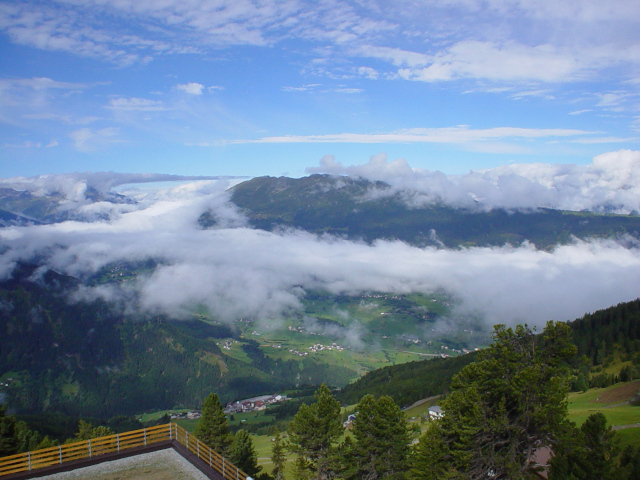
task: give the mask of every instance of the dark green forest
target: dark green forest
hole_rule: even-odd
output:
[[[597,365],[601,364],[614,353],[619,353],[627,357],[640,353],[640,298],[630,302],[621,303],[615,306],[584,315],[583,317],[570,323],[573,333],[574,342],[578,348],[580,354],[586,356],[592,365]]]
[[[463,367],[473,362],[477,357],[477,353],[474,352],[463,356],[444,358],[437,358],[385,367],[368,373],[355,382],[344,387],[337,396],[345,404],[354,404],[367,393],[374,393],[378,395],[388,395],[399,405],[406,406],[426,397],[443,394],[447,392],[453,376],[459,372]]]

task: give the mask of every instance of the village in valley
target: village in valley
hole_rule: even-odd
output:
[[[275,395],[265,395],[228,403],[224,411],[225,414],[242,413],[256,411],[254,412],[266,410],[267,406],[286,401],[288,400],[286,395],[273,394]]]
[[[283,402],[289,400],[286,395],[275,394],[271,395],[265,395],[228,403],[223,412],[228,415],[238,413],[257,412],[266,410],[267,406]],[[171,420],[197,420],[201,418],[201,411],[197,410],[189,410],[191,411],[171,412],[170,415]]]

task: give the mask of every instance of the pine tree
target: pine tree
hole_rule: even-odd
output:
[[[611,427],[606,425],[607,421],[605,416],[600,411],[589,416],[583,425],[578,430],[572,425],[567,428],[561,441],[555,446],[549,474],[550,480],[562,480],[566,479],[585,480],[595,479],[602,480],[617,480],[636,477],[626,477],[617,464],[617,458],[620,451],[618,446],[619,438],[616,432],[612,431]]]
[[[0,404],[0,457],[14,454],[19,452],[18,447],[18,441],[16,435],[16,427],[17,421],[13,415],[6,415],[7,404]]]
[[[527,326],[518,326],[514,330],[501,325],[495,327],[493,344],[480,355],[478,361],[465,367],[452,381],[450,394],[442,403],[444,417],[432,424],[428,437],[422,437],[430,443],[417,450],[427,458],[417,458],[416,463],[431,464],[435,470],[444,471],[452,478],[525,478],[532,467],[531,461],[537,448],[553,445],[566,423],[569,367],[566,363],[575,357],[576,348],[571,342],[571,332],[567,324],[549,322],[541,336],[537,338]]]
[[[229,451],[229,457],[233,464],[250,476],[253,477],[262,470],[262,466],[258,466],[257,459],[257,454],[250,435],[244,430],[238,430],[235,435]]]
[[[317,402],[309,406],[304,403],[300,408],[289,425],[289,432],[290,438],[288,444],[288,449],[297,455],[296,464],[297,478],[307,477],[319,480],[326,480],[334,477],[332,465],[332,444],[336,442],[343,431],[340,419],[340,403],[334,399],[327,385],[323,384],[314,394]]]
[[[215,451],[224,456],[228,455],[232,439],[229,429],[227,420],[217,394],[212,393],[204,400],[202,411],[202,415],[194,433],[197,438]]]
[[[354,458],[357,468],[357,478],[365,478],[369,480],[388,478],[398,479],[403,478],[407,468],[408,445],[410,441],[410,436],[405,416],[401,410],[389,396],[383,396],[377,399],[372,395],[365,395],[356,407],[357,415],[353,423],[353,434],[355,438]]]
[[[271,450],[271,459],[274,466],[272,472],[272,476],[274,480],[284,480],[284,472],[286,460],[285,448],[283,444],[282,439],[280,432],[276,430],[274,439]]]
[[[90,423],[80,420],[78,426],[78,432],[75,433],[74,438],[68,439],[65,443],[71,443],[80,441],[84,441],[105,436],[113,435],[114,433],[111,429],[105,426],[101,426],[95,427]]]

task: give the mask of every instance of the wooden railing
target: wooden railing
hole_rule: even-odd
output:
[[[252,480],[247,475],[226,459],[201,442],[183,428],[174,423],[152,427],[98,438],[19,454],[0,458],[0,476],[29,471],[63,464],[72,461],[94,458],[107,453],[116,453],[161,442],[176,441],[186,447],[189,451],[222,475],[225,480]]]

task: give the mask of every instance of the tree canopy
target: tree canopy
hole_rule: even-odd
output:
[[[229,451],[231,461],[240,469],[253,478],[263,469],[258,464],[256,451],[249,433],[244,430],[238,430],[235,435]]]
[[[225,414],[217,394],[211,393],[204,401],[202,409],[202,415],[194,433],[197,438],[208,446],[222,455],[228,455],[232,439]]]
[[[408,468],[407,459],[409,451],[410,436],[405,416],[390,396],[384,396],[377,398],[370,394],[364,396],[356,407],[357,414],[353,424],[353,436],[355,440],[352,457],[355,465],[357,478],[370,480],[398,478],[403,477]]]
[[[616,433],[608,426],[605,415],[600,411],[589,416],[582,426],[578,429],[572,425],[568,426],[562,441],[557,444],[552,458],[549,476],[550,480],[588,480],[597,478],[599,480],[610,480],[626,478],[616,461],[620,450],[618,445],[619,439]]]
[[[444,414],[421,439],[422,446],[417,449],[416,465],[428,465],[436,474],[436,478],[507,479],[525,477],[533,466],[533,455],[537,449],[555,444],[566,421],[569,363],[576,353],[576,348],[571,341],[571,331],[565,323],[548,322],[541,336],[536,336],[528,326],[518,326],[514,329],[499,325],[494,327],[492,345],[480,354],[478,361],[465,367],[452,381],[450,394],[442,403]]]
[[[307,476],[319,480],[325,480],[331,477],[331,460],[332,444],[336,442],[343,432],[340,416],[340,403],[334,399],[328,387],[323,383],[314,395],[316,402],[310,405],[303,404],[298,411],[289,425],[289,436],[288,449],[297,455],[296,464],[296,470],[299,477]]]

